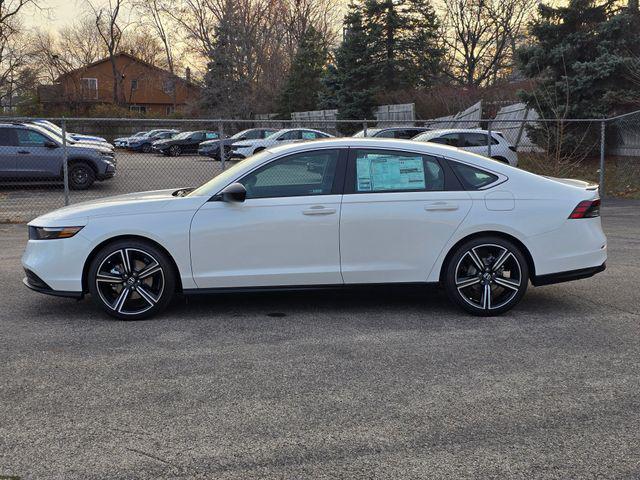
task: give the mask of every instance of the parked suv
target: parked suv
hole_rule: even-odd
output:
[[[406,139],[410,139],[421,133],[428,131],[428,127],[391,127],[387,128],[368,128],[365,136],[365,131],[361,130],[352,136],[356,137],[370,137],[383,138]]]
[[[63,167],[64,151],[61,138],[38,126],[30,124],[0,124],[0,179],[15,179],[41,181],[48,180],[60,180],[63,175]],[[105,180],[114,176],[116,171],[116,162],[113,152],[107,148],[77,142],[72,144],[67,144],[68,171],[69,185],[71,189],[80,190],[87,189],[97,180]]]
[[[518,163],[518,157],[516,152],[516,148],[509,143],[500,132],[491,131],[491,150],[490,155],[488,146],[489,134],[488,130],[470,129],[444,129],[427,131],[417,136],[412,140],[443,144],[452,146],[497,160],[515,167]]]

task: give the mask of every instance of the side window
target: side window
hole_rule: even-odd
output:
[[[488,145],[488,138],[487,134],[479,133],[465,133],[460,135],[461,137],[461,147],[483,147]],[[492,136],[492,146],[498,143]]]
[[[276,140],[278,141],[289,140],[293,140],[300,139],[300,131],[296,130],[292,131],[290,131],[283,134],[279,136]]]
[[[207,140],[212,139],[217,139],[218,137],[218,133],[214,132],[207,132],[205,135],[205,137]]]
[[[455,162],[450,162],[450,165],[465,189],[470,190],[477,190],[493,183],[498,180],[498,176],[468,165]]]
[[[413,137],[418,133],[413,130],[405,129],[401,130],[397,130],[395,138],[402,139],[410,139]]]
[[[301,134],[302,139],[307,140],[311,140],[321,138],[325,138],[326,136],[317,132],[309,131],[302,131]]]
[[[37,132],[31,130],[23,129],[17,129],[18,140],[19,146],[44,146],[46,142],[50,140],[43,135]]]
[[[203,132],[196,132],[190,136],[190,139],[195,141],[199,141],[203,140],[205,136]]]
[[[322,195],[331,194],[339,156],[339,150],[318,150],[318,151],[299,153],[271,162],[267,165],[249,174],[240,181],[245,187],[247,191],[247,198],[265,198]]]
[[[433,139],[429,140],[429,142],[442,144],[457,147],[458,145],[458,134],[452,133],[451,134],[447,134],[437,137]]]
[[[251,130],[243,135],[241,139],[247,140],[251,140],[255,139],[264,138],[263,134],[262,137],[259,130]]]
[[[16,129],[10,128],[0,128],[0,146],[17,146],[18,144],[16,133]]]
[[[396,131],[394,130],[383,130],[374,135],[379,138],[395,138],[396,134]]]
[[[437,191],[444,190],[445,179],[443,170],[436,159],[425,155],[402,152],[392,152],[372,150],[357,150],[356,159],[355,192],[389,192],[412,191]]]

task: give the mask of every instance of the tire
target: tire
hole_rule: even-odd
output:
[[[95,181],[96,174],[92,167],[88,164],[84,162],[77,162],[69,165],[68,174],[69,188],[73,190],[85,190],[91,187],[91,186]]]
[[[151,144],[147,143],[146,143],[142,145],[141,150],[144,153],[149,153],[152,151],[152,147]]]
[[[176,282],[176,274],[173,264],[166,254],[150,243],[140,240],[119,240],[104,246],[92,260],[88,270],[87,282],[93,302],[109,315],[122,320],[139,320],[151,317],[164,310],[174,296]]]
[[[479,316],[492,316],[501,314],[513,308],[523,297],[527,289],[529,278],[528,264],[520,248],[508,240],[494,236],[484,236],[472,239],[459,246],[450,258],[446,266],[443,279],[448,296],[452,301],[471,314]]]
[[[181,155],[182,151],[181,147],[178,145],[171,145],[168,151],[170,156],[176,157]]]

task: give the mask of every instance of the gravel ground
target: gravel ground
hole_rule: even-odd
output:
[[[22,286],[19,260],[25,240],[24,225],[0,225],[0,289],[3,293],[0,326],[0,474],[25,478],[102,479],[395,478],[523,478],[640,478],[640,289],[640,202],[611,202],[604,209],[603,219],[610,243],[608,269],[594,278],[566,284],[531,289],[516,311],[489,320],[469,317],[450,305],[440,291],[378,289],[353,292],[232,295],[178,299],[160,319],[131,323],[113,321],[85,302],[39,296]]]

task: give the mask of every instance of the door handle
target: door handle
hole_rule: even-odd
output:
[[[436,202],[428,204],[424,207],[425,211],[453,211],[458,210],[459,206],[457,203],[447,202]]]
[[[302,213],[305,215],[327,215],[334,214],[336,213],[336,209],[331,208],[327,208],[321,205],[316,205],[318,206],[314,206],[309,209],[303,211]]]
[[[22,150],[20,150],[16,153],[21,154],[30,154],[30,152],[28,151]]]

